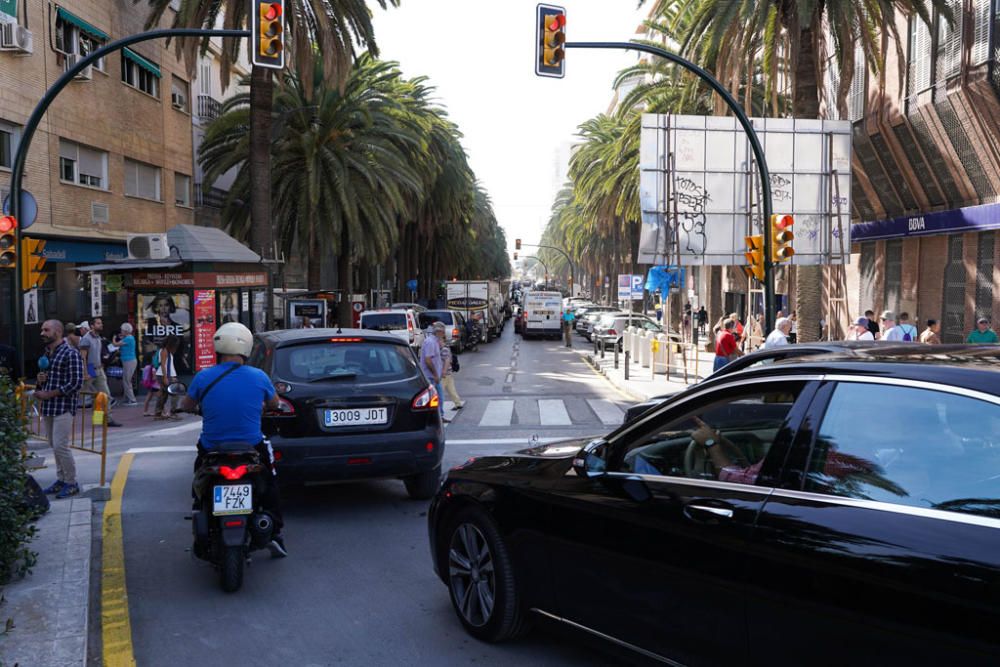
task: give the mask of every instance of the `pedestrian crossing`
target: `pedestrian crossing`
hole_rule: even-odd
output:
[[[454,411],[452,403],[446,403],[447,412],[452,421],[452,427],[460,425],[487,428],[497,428],[527,426],[554,427],[589,426],[616,427],[622,423],[625,411],[614,402],[606,399],[576,397],[554,398],[521,398],[499,399],[470,397],[466,400],[462,410]]]

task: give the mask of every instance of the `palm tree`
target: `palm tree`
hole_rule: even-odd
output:
[[[896,12],[918,17],[930,26],[932,8],[952,23],[954,15],[947,0],[897,0],[877,3],[860,0],[698,0],[685,4],[690,15],[681,48],[683,54],[703,64],[709,63],[716,73],[741,70],[743,63],[762,57],[768,99],[774,99],[784,73],[790,74],[793,117],[819,119],[823,92],[822,79],[828,53],[835,57],[839,84],[834,104],[842,117],[847,117],[847,98],[854,71],[855,48],[859,47],[871,71],[884,86],[884,73],[881,69],[891,39],[897,52],[901,79],[905,65],[904,43],[896,28]],[[823,272],[820,266],[798,266],[796,292],[800,340],[814,340],[820,329]],[[660,0],[654,8],[660,13],[678,0]]]
[[[375,57],[378,53],[368,3],[364,0],[286,0],[285,25],[290,36],[290,50],[294,67],[305,81],[311,81],[317,63],[316,52],[329,83],[342,87],[347,78],[358,49],[365,49]],[[252,186],[249,197],[252,221],[250,239],[251,247],[267,259],[273,259],[273,238],[270,181],[270,126],[273,94],[270,68],[253,67],[250,80],[249,157]],[[249,26],[249,0],[181,0],[171,26],[179,28],[211,28],[220,25],[231,30]],[[194,75],[199,49],[203,54],[209,47],[209,37],[200,39],[182,38],[176,42],[177,53],[185,60],[189,75]],[[223,42],[220,79],[224,89],[229,83],[229,73],[239,57],[241,41],[227,37]],[[158,25],[173,0],[147,0],[152,9],[146,23],[147,29]],[[376,0],[381,8],[398,5],[399,0]]]

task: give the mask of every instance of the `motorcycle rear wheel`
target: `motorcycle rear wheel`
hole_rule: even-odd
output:
[[[235,592],[240,588],[242,584],[244,565],[245,560],[242,547],[236,546],[225,548],[220,569],[220,583],[223,590],[230,593]]]

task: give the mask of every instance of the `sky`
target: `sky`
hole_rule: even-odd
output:
[[[383,11],[374,6],[375,35],[382,59],[397,60],[405,76],[428,75],[437,97],[464,135],[463,143],[476,176],[490,194],[498,220],[505,230],[511,252],[518,237],[525,243],[537,243],[549,217],[551,205],[563,179],[578,126],[587,119],[607,110],[613,96],[612,83],[616,73],[637,60],[632,52],[609,50],[567,50],[566,75],[563,79],[542,78],[534,75],[535,0],[401,0],[400,7]],[[567,9],[567,41],[630,41],[650,6],[637,10],[637,0],[565,0],[559,4]]]

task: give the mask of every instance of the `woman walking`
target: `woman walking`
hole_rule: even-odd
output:
[[[157,353],[159,357],[159,364],[156,373],[159,389],[157,397],[155,419],[161,420],[170,419],[180,419],[179,415],[171,414],[176,406],[176,400],[168,395],[166,389],[169,384],[177,381],[177,377],[174,356],[178,348],[180,340],[177,335],[170,335],[165,338],[162,348]],[[164,414],[164,409],[168,398],[171,398],[171,413]]]
[[[114,339],[114,344],[118,347],[123,370],[123,388],[127,406],[138,406],[134,391],[134,379],[138,363],[137,358],[136,342],[133,333],[133,326],[126,322],[121,325],[120,332]]]

